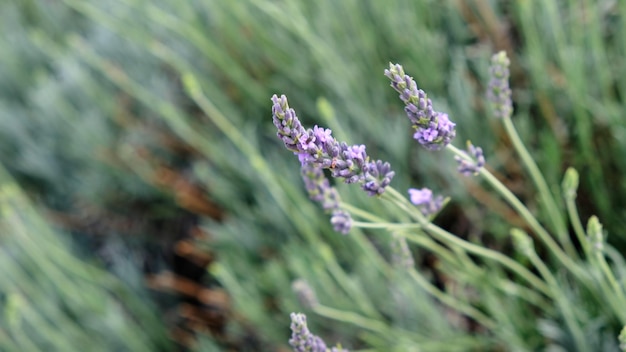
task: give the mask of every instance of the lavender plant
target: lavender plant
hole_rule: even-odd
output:
[[[563,201],[559,203],[517,133],[511,119],[513,115],[512,92],[509,86],[509,59],[504,51],[493,55],[489,72],[490,78],[486,95],[493,115],[501,121],[537,189],[542,208],[546,215],[541,222],[487,167],[483,149],[468,141],[466,152],[452,145],[456,132],[456,126],[445,113],[437,111],[426,94],[399,64],[390,64],[384,73],[404,104],[404,109],[414,131],[413,138],[428,151],[446,150],[455,158],[460,175],[479,177],[526,222],[524,229],[510,228],[511,240],[517,253],[505,254],[489,248],[486,244],[462,239],[432,222],[448,200],[425,187],[408,189],[408,199],[390,185],[394,174],[388,163],[379,160],[371,162],[363,144],[350,146],[333,138],[330,130],[316,126],[312,129],[304,129],[285,96],[273,96],[273,121],[286,148],[298,155],[306,188],[311,198],[332,214],[331,222],[336,231],[346,234],[357,229],[382,229],[390,233],[392,267],[408,272],[410,278],[444,306],[459,313],[480,326],[476,331],[486,336],[489,349],[517,349],[524,350],[556,345],[567,350],[592,351],[601,346],[617,346],[618,331],[612,328],[626,325],[626,300],[620,272],[614,267],[623,265],[623,258],[606,243],[601,224],[595,216],[591,217],[585,230],[576,209],[575,203],[578,175],[574,169],[567,169],[562,185]],[[358,184],[368,194],[398,210],[396,218],[384,219],[340,200],[337,190],[331,187],[323,171],[328,170],[331,177]],[[467,295],[447,287],[437,287],[422,273],[416,269],[409,244],[431,251],[438,257],[442,271],[462,286],[477,291],[478,295]],[[348,322],[381,335],[405,334],[396,331],[383,319],[375,320],[326,307],[315,299],[305,305],[319,315]],[[561,335],[556,337],[539,328],[534,331],[521,331],[520,325],[501,311],[503,302],[518,305],[521,310],[541,312],[532,317],[538,323],[549,320],[560,327]],[[295,351],[327,351],[322,339],[308,332],[304,315],[292,314],[292,328],[294,334],[290,343]],[[615,337],[610,341],[600,341],[588,332],[593,316],[601,316],[605,327]],[[299,282],[294,287],[300,296],[315,297],[310,287]],[[582,304],[590,306],[587,316],[572,308]],[[536,340],[525,338],[529,334],[541,335],[542,339]],[[570,234],[565,223],[566,215],[574,232]],[[541,256],[535,247],[535,240],[541,248]],[[618,342],[623,346],[623,332]]]
[[[339,346],[337,347],[327,348],[326,343],[319,337],[311,333],[308,328],[305,314],[299,313],[291,313],[291,324],[292,336],[288,343],[293,347],[295,352],[347,352],[347,350],[343,349]]]

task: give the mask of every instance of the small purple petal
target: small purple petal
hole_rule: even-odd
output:
[[[443,205],[443,197],[439,196],[433,198],[433,194],[431,190],[427,188],[423,188],[421,189],[409,189],[408,191],[410,198],[411,202],[419,208],[423,215],[428,216],[436,213],[440,210]]]
[[[352,219],[349,213],[345,211],[341,210],[335,210],[332,214],[331,221],[330,221],[333,226],[334,230],[343,234],[348,234],[352,226]]]

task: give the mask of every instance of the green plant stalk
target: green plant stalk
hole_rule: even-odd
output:
[[[553,296],[561,311],[562,315],[576,342],[577,349],[580,351],[590,351],[589,347],[586,342],[583,332],[573,313],[571,306],[567,300],[565,295],[560,288],[556,279],[541,259],[537,255],[534,249],[528,252],[528,257],[533,264],[537,269],[548,284],[553,294]]]
[[[605,279],[604,272],[600,269],[599,273],[598,282],[599,287],[598,290],[602,297],[598,299],[599,303],[601,299],[610,307],[610,311],[617,316],[619,320],[622,325],[626,325],[626,312],[623,308],[625,304],[624,300],[617,297],[618,296],[611,285],[610,285],[609,281]],[[594,263],[594,258],[590,258],[593,266],[599,266],[598,263]]]
[[[427,236],[423,236],[406,233],[401,233],[406,239],[435,253],[438,257],[455,266],[461,268],[471,276],[476,275],[480,275],[483,270],[474,263],[464,252],[460,250],[453,254],[449,249],[442,246],[432,240]],[[544,307],[548,306],[548,302],[545,297],[538,293],[534,290],[510,281],[506,279],[497,279],[497,286],[501,291],[511,295],[517,296],[538,307]],[[449,274],[455,275],[453,272]]]
[[[417,229],[421,228],[421,225],[412,224],[390,223],[373,223],[357,221],[352,221],[352,228],[359,228],[382,229],[387,229],[391,231],[396,230],[404,230],[413,228]]]
[[[475,264],[467,261],[467,257],[461,258],[457,256],[450,250],[434,241],[427,236],[423,235],[417,235],[410,233],[400,233],[400,235],[404,237],[409,241],[429,250],[436,254],[438,257],[444,260],[457,266],[463,266],[474,269],[476,268]]]
[[[599,250],[596,250],[594,256],[597,262],[604,276],[613,290],[622,306],[626,305],[626,302],[624,298],[624,293],[620,285],[616,279],[613,272],[609,266],[607,262],[603,252]]]
[[[362,328],[376,332],[383,336],[392,336],[396,333],[388,325],[381,322],[381,321],[368,318],[353,312],[350,312],[337,309],[318,304],[311,310],[321,316],[335,320],[349,323]]]
[[[369,212],[354,206],[348,203],[342,202],[340,202],[339,206],[343,209],[358,217],[374,222],[387,222],[387,220]]]
[[[528,224],[531,228],[539,237],[558,260],[570,271],[576,276],[583,281],[586,276],[584,272],[560,247],[557,243],[519,199],[492,174],[484,167],[479,170],[479,174],[509,203]],[[467,160],[467,155],[455,147],[449,144],[446,149]]]
[[[618,277],[626,277],[626,263],[622,254],[622,253],[615,249],[614,247],[607,243],[604,243],[604,251],[605,253],[615,265],[615,269],[620,271]]]
[[[325,263],[327,269],[333,277],[338,285],[357,305],[362,311],[368,314],[368,316],[379,319],[383,319],[382,315],[377,311],[367,295],[363,294],[367,292],[351,278],[346,274],[337,261],[331,248],[324,243],[321,243],[316,246],[321,257]]]
[[[425,279],[413,267],[409,271],[411,278],[426,291],[444,304],[457,311],[461,312],[474,319],[487,329],[496,331],[498,324],[483,313],[481,311],[470,305],[460,301],[454,297],[442,291]]]
[[[410,212],[415,219],[423,226],[423,229],[442,240],[446,242],[459,247],[470,253],[498,262],[517,274],[549,297],[551,297],[551,292],[544,282],[524,267],[510,258],[498,252],[466,241],[456,236],[433,224],[429,221],[416,209]],[[404,197],[391,187],[387,187],[387,192],[390,196],[395,198],[397,202],[403,203],[408,201]]]
[[[566,207],[570,222],[580,244],[587,258],[591,255],[588,240],[586,237],[585,231],[582,224],[575,202],[575,198],[572,196],[566,196],[565,199]]]
[[[519,135],[510,117],[506,116],[503,120],[504,127],[508,134],[514,147],[518,153],[523,163],[526,167],[534,183],[538,190],[541,200],[548,215],[549,220],[552,224],[553,229],[564,247],[570,256],[576,256],[576,251],[569,237],[568,232],[565,226],[565,222],[553,196],[543,176],[534,160],[526,148]]]

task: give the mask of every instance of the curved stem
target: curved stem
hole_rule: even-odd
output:
[[[570,196],[566,196],[565,199],[567,211],[570,221],[570,223],[585,254],[588,258],[590,255],[590,249],[587,237],[584,229],[575,203],[575,199]]]
[[[441,302],[454,309],[465,314],[478,322],[485,327],[491,330],[495,330],[498,326],[496,322],[474,307],[470,305],[460,301],[456,298],[442,291],[426,280],[414,269],[410,269],[409,272],[411,276],[422,288]]]
[[[524,145],[515,128],[510,117],[504,117],[503,122],[504,126],[510,138],[513,145],[527,169],[533,182],[535,183],[549,220],[554,230],[564,247],[567,248],[570,255],[576,255],[576,252],[572,244],[565,226],[565,222],[553,196],[543,176],[534,160]]]
[[[352,221],[352,226],[360,228],[381,229],[396,230],[417,229],[421,228],[421,225],[415,224],[390,223],[373,223],[357,221]]]
[[[441,240],[458,247],[470,253],[498,262],[511,270],[548,296],[551,296],[551,292],[544,282],[527,269],[512,259],[496,251],[471,243],[460,238],[435,225],[426,219],[423,214],[416,209],[416,211],[409,212],[426,231],[437,237]],[[398,203],[404,203],[409,201],[391,187],[387,187],[390,196],[397,198],[402,198],[395,201]]]
[[[579,278],[585,278],[585,273],[579,267],[561,248],[558,244],[520,200],[489,171],[484,167],[479,170],[479,174],[507,201],[528,224],[535,233],[539,237],[558,260],[570,271]],[[453,146],[448,144],[447,148],[455,154],[463,157],[466,154]]]
[[[431,223],[424,224],[424,229],[440,238],[442,240],[460,247],[471,253],[493,260],[500,263],[526,280],[539,290],[548,296],[552,296],[550,291],[546,284],[526,268],[510,258],[498,252],[463,240],[435,225]]]
[[[317,305],[312,309],[316,314],[339,321],[347,322],[359,327],[379,333],[384,336],[392,336],[393,332],[388,325],[381,322],[381,321],[368,318],[353,312],[345,311],[321,305]]]

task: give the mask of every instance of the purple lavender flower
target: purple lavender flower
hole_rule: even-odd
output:
[[[294,352],[348,352],[348,350],[338,347],[334,347],[327,349],[325,342],[319,337],[312,334],[308,328],[305,315],[301,313],[291,313],[291,324],[292,336],[288,343],[293,347]]]
[[[335,188],[330,186],[330,182],[324,175],[322,168],[311,163],[305,163],[301,165],[301,173],[305,186],[310,198],[315,201],[321,203],[324,210],[333,210],[339,208],[339,196]]]
[[[357,145],[349,146],[344,142],[337,141],[332,135],[331,130],[316,126],[312,129],[305,129],[300,122],[294,110],[289,107],[286,96],[273,95],[272,100],[273,104],[272,111],[274,124],[278,130],[277,135],[283,142],[286,148],[297,154],[302,165],[310,163],[317,167],[330,170],[333,177],[343,178],[346,183],[361,183],[363,188],[370,195],[381,195],[395,174],[390,169],[389,164],[381,161],[370,162],[364,145]]]
[[[469,176],[478,174],[478,172],[485,164],[485,159],[483,153],[482,148],[476,147],[469,141],[467,143],[467,151],[465,154],[471,157],[474,160],[470,161],[455,155],[455,159],[458,164],[458,172],[465,176]]]
[[[324,210],[331,213],[331,223],[336,231],[346,235],[351,228],[352,222],[350,214],[340,209],[339,205],[340,201],[340,197],[336,189],[330,185],[329,181],[325,176],[321,167],[313,163],[308,162],[301,164],[301,174],[310,198],[311,199],[321,204]]]
[[[427,188],[423,188],[421,189],[409,189],[410,201],[418,207],[424,216],[429,216],[436,213],[440,210],[443,205],[443,197],[441,196],[433,197],[433,194],[431,190]]]
[[[494,116],[498,118],[509,118],[512,114],[513,110],[511,96],[511,90],[509,86],[509,68],[510,62],[505,52],[502,51],[492,56],[489,72],[490,79],[487,94],[487,98],[493,111]]]
[[[305,315],[301,313],[291,313],[291,324],[292,336],[288,343],[293,347],[294,352],[326,352],[326,345],[321,338],[311,333],[308,328]]]
[[[405,111],[415,130],[414,137],[418,142],[428,150],[439,150],[448,145],[455,136],[455,124],[449,120],[448,115],[434,110],[431,101],[423,90],[419,89],[416,83],[411,76],[406,75],[401,65],[390,63],[389,69],[385,69],[384,73],[391,81],[391,85],[396,91],[400,93],[400,99],[406,104]]]
[[[303,154],[313,154],[316,147],[315,140],[315,136],[304,129],[293,109],[289,108],[286,97],[283,95],[279,98],[275,95],[271,98],[274,104],[272,108],[273,118],[273,122],[278,130],[277,135],[283,142],[286,148],[296,153]]]
[[[330,221],[333,226],[334,230],[343,234],[348,234],[352,226],[352,219],[349,213],[341,209],[337,209],[332,212],[331,220]]]
[[[389,163],[378,160],[377,161],[368,163],[365,167],[365,175],[364,182],[362,185],[362,189],[370,196],[382,194],[384,190],[390,183],[395,173],[391,168]]]

